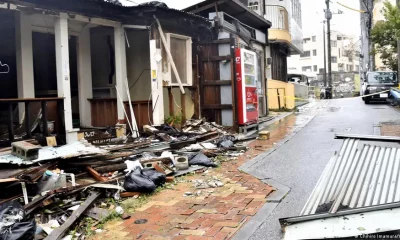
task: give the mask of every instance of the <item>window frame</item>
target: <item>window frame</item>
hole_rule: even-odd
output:
[[[317,49],[314,49],[313,52],[313,56],[317,56]]]
[[[187,83],[182,82],[182,86],[193,86],[193,82],[192,57],[192,38],[188,36],[181,35],[173,33],[166,33],[166,39],[170,50],[171,52],[171,37],[179,39],[186,40],[186,69]],[[173,83],[172,80],[172,73],[173,75],[171,64],[169,60],[168,61],[168,68],[169,82],[169,86],[179,86],[179,83]]]

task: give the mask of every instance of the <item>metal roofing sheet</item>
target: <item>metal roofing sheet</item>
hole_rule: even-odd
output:
[[[104,150],[92,145],[85,140],[81,140],[70,144],[58,147],[44,147],[39,150],[39,158],[35,160],[30,161],[24,160],[18,157],[11,154],[8,154],[0,156],[0,164],[3,163],[23,165],[30,165],[38,162],[55,159],[61,158],[62,159],[66,159],[79,156],[98,155],[106,154],[109,152],[106,150]]]
[[[301,215],[307,215],[325,211],[322,209],[329,209],[329,213],[335,213],[341,209],[367,207],[396,202],[400,201],[400,148],[380,146],[369,144],[361,144],[359,139],[345,139],[339,153],[332,157],[322,175],[308,201],[302,211]]]

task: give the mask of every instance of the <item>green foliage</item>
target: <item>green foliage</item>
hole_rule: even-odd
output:
[[[398,70],[397,45],[397,40],[400,36],[400,11],[396,5],[392,5],[390,2],[386,1],[384,4],[385,6],[382,13],[387,21],[381,21],[376,23],[371,32],[371,39],[374,44],[374,48],[372,53],[379,54],[382,61],[387,67],[393,70]]]
[[[183,119],[182,113],[178,113],[178,114],[171,116],[169,116],[164,119],[165,123],[170,124],[168,125],[180,124],[182,123],[182,119]]]

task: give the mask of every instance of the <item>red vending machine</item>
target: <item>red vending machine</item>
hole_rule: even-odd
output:
[[[242,48],[240,49],[236,49],[236,69],[237,91],[238,119],[239,125],[245,125],[257,123],[259,114],[258,107],[258,92],[257,94],[258,69],[257,62],[258,64],[256,53]]]

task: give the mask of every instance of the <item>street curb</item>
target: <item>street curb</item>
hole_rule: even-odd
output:
[[[267,201],[259,211],[232,237],[232,240],[238,240],[249,239],[266,220],[269,216],[280,203],[287,195],[290,191],[290,188],[272,179],[266,179],[261,181],[277,189],[267,197]]]
[[[271,186],[276,189],[274,192],[267,196],[266,202],[262,208],[232,237],[232,240],[238,240],[249,239],[257,230],[267,219],[277,206],[281,203],[283,199],[287,196],[291,189],[287,186],[280,183],[270,178],[265,178],[265,176],[261,176],[256,173],[252,173],[250,170],[251,167],[256,164],[264,158],[271,154],[278,149],[297,134],[299,132],[313,120],[315,116],[310,118],[307,122],[296,131],[294,131],[288,135],[276,144],[274,148],[270,149],[270,150],[259,155],[253,159],[247,162],[238,168],[241,171],[258,178],[264,183]],[[288,115],[276,121],[284,119],[292,114],[288,114]]]

